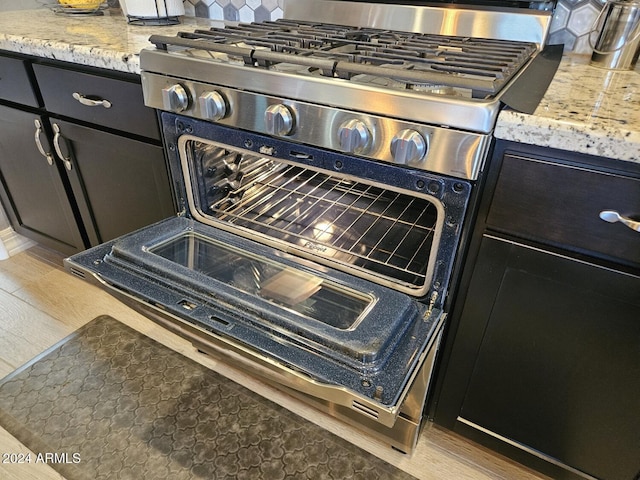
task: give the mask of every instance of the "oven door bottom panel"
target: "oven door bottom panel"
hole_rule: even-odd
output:
[[[235,368],[257,377],[264,382],[360,430],[364,431],[374,438],[405,454],[411,454],[415,448],[419,435],[424,427],[423,414],[427,397],[432,381],[432,375],[444,325],[444,315],[440,320],[436,331],[425,350],[425,354],[401,404],[393,411],[378,412],[364,405],[343,391],[327,385],[320,385],[301,375],[296,375],[281,368],[267,368],[253,361],[241,358],[223,341],[211,337],[204,339],[190,326],[174,320],[164,312],[115,291],[111,291],[117,298],[157,323],[191,342],[199,351],[223,362],[228,362]]]
[[[189,340],[204,351],[222,355],[258,375],[307,395],[348,408],[388,427],[392,427],[429,351],[433,345],[445,315],[437,308],[431,309],[403,294],[349,275],[295,259],[287,254],[185,218],[169,219],[71,257],[64,262],[71,273],[100,285],[116,296]],[[252,267],[262,272],[271,269],[256,293],[246,286],[246,278],[234,283],[202,268],[200,257],[216,256],[229,270],[237,272],[248,257]],[[339,310],[347,310],[346,320],[334,318]]]

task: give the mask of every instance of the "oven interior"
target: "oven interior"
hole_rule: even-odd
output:
[[[188,211],[197,220],[282,249],[417,297],[423,297],[429,292],[442,235],[445,215],[440,193],[441,183],[431,180],[413,178],[412,190],[407,191],[393,184],[394,177],[369,179],[347,173],[354,158],[333,161],[333,171],[322,170],[313,164],[316,157],[297,151],[285,159],[185,134],[178,140],[181,173],[184,179]],[[273,152],[272,148],[263,148],[262,152]]]

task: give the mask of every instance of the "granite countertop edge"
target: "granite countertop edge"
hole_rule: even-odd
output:
[[[500,115],[495,132],[496,138],[527,144],[592,155],[607,158],[634,162],[640,164],[640,132],[638,128],[624,129],[601,129],[586,125],[579,125],[550,119],[546,119],[511,111],[505,109]]]
[[[136,74],[140,74],[140,52],[145,48],[154,48],[149,39],[154,34],[173,36],[182,31],[192,31],[198,28],[222,27],[225,23],[215,20],[191,17],[180,17],[180,23],[176,25],[130,25],[121,10],[116,8],[107,9],[102,16],[90,16],[57,14],[46,8],[40,9],[8,11],[0,14],[0,50],[106,69]]]
[[[140,74],[139,52],[121,51],[99,46],[77,45],[55,40],[44,40],[14,35],[0,34],[0,50],[73,63],[81,65],[90,66],[134,74]]]
[[[522,113],[506,108],[500,113],[495,130],[496,138],[527,144],[614,159],[640,163],[640,69],[617,71],[600,68],[590,65],[590,55],[565,54],[550,86],[533,114]]]

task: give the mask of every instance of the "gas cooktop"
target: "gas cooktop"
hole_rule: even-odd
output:
[[[159,49],[193,57],[206,58],[214,62],[237,64],[303,76],[319,76],[339,79],[378,87],[463,97],[486,98],[495,95],[522,67],[538,49],[536,43],[515,41],[428,34],[289,20],[271,21],[180,33],[176,37],[152,36],[150,40]]]
[[[391,119],[484,134],[491,133],[506,95],[522,91],[531,98],[531,83],[523,82],[542,53],[550,21],[550,13],[524,9],[470,8],[398,5],[328,0],[296,0],[285,2],[284,19],[252,23],[230,23],[221,28],[183,32],[175,36],[154,35],[149,39],[155,46],[142,50],[140,57],[145,103],[149,106],[223,124],[287,137],[292,140],[327,146],[327,142],[318,140],[336,119],[357,112],[368,115],[374,137],[384,135],[380,127]],[[286,116],[280,127],[262,125],[255,115],[261,116],[266,105],[283,104],[279,117]],[[380,149],[374,158],[387,159],[389,153]],[[415,125],[397,125],[402,129],[415,129]],[[322,117],[323,126],[311,118]],[[532,82],[542,86],[542,81],[535,77]],[[381,145],[388,142],[380,138]]]

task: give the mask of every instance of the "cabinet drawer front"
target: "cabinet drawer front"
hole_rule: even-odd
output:
[[[640,179],[611,174],[583,168],[506,154],[497,182],[487,221],[491,227],[503,232],[584,253],[602,256],[640,267],[640,233],[620,223],[607,223],[599,217],[601,211],[614,210],[625,216],[640,220]]]
[[[160,138],[155,111],[144,105],[141,85],[137,83],[45,65],[34,65],[34,69],[46,109],[51,112],[84,121],[134,134],[156,139]]]
[[[27,62],[21,59],[5,57],[0,57],[0,99],[6,100],[34,107],[38,107],[39,103],[30,78]]]

